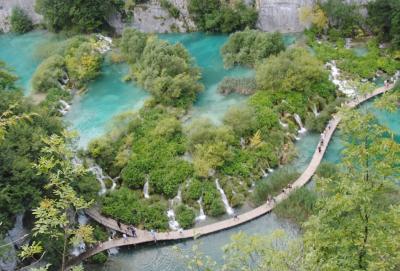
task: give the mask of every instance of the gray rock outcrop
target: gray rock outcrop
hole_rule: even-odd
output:
[[[0,32],[9,32],[10,30],[10,18],[12,10],[15,7],[20,7],[31,19],[34,24],[39,24],[42,20],[42,16],[38,14],[34,11],[35,0],[0,0]]]

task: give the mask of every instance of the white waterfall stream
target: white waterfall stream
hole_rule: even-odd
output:
[[[340,77],[340,71],[337,67],[335,61],[331,61],[326,64],[327,65],[325,66],[330,68],[330,80],[337,86],[338,86],[339,91],[350,97],[356,96],[357,90],[348,83],[347,80],[342,80]]]
[[[233,209],[229,204],[228,200],[224,191],[220,186],[218,179],[216,179],[215,182],[217,190],[220,192],[221,196],[221,198],[225,207],[226,211],[226,212],[228,215],[232,215],[234,214],[234,210]]]
[[[62,115],[66,115],[70,109],[71,106],[65,101],[61,99],[60,98],[59,102],[61,105],[61,109],[60,107],[59,111]]]
[[[319,116],[319,114],[316,104],[314,103],[312,107],[312,110],[316,118],[317,117]]]
[[[94,174],[96,178],[99,181],[101,188],[100,192],[99,190],[99,195],[102,195],[106,193],[107,191],[106,184],[105,186],[105,181],[107,178],[111,179],[111,178],[105,175],[104,175],[102,170],[99,166],[95,164],[95,165],[89,168],[88,170]]]
[[[287,127],[288,129],[288,124],[283,122],[279,119],[279,122],[282,127],[286,129]]]
[[[82,241],[73,246],[70,252],[70,254],[74,256],[78,256],[84,252],[86,251],[86,244]],[[81,225],[85,225],[87,224],[89,219],[88,218],[84,213],[79,213],[78,216],[78,224]]]
[[[301,134],[306,132],[307,130],[303,125],[301,118],[298,114],[294,114],[294,118],[298,125],[300,129],[299,128],[298,133],[300,133]]]
[[[177,196],[172,199],[169,201],[170,207],[171,208],[167,211],[167,215],[169,220],[169,228],[172,230],[177,231],[181,229],[181,228],[175,216],[174,207],[176,204],[180,204],[182,200],[181,195],[182,191],[180,186],[177,193]]]
[[[146,181],[143,188],[143,193],[145,199],[146,197],[146,199],[150,198],[149,193],[149,181]]]
[[[266,178],[268,175],[268,174],[265,170],[261,168],[262,176],[262,177]]]
[[[202,201],[202,197],[200,197],[200,198],[197,202],[199,205],[199,215],[194,219],[197,221],[202,221],[206,220],[206,216],[203,208]]]

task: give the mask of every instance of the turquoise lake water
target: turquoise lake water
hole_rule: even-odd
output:
[[[14,72],[19,78],[18,85],[24,89],[26,94],[30,92],[30,80],[37,67],[41,61],[36,55],[36,49],[42,44],[51,39],[53,35],[43,31],[35,31],[24,35],[4,34],[0,35],[0,60],[5,62],[12,68]]]
[[[70,112],[66,118],[73,128],[78,130],[81,134],[81,146],[85,146],[89,140],[104,133],[108,122],[117,114],[125,111],[138,109],[148,97],[147,93],[133,83],[124,83],[120,80],[128,71],[128,65],[106,63],[103,67],[103,75],[89,85],[89,91],[85,94],[76,98]],[[216,92],[217,86],[224,76],[247,76],[252,74],[252,70],[241,68],[236,68],[232,70],[224,70],[219,50],[228,37],[193,33],[182,35],[174,34],[160,35],[161,38],[174,42],[180,42],[184,44],[193,56],[197,64],[201,67],[203,76],[204,92],[199,95],[192,112],[193,117],[208,117],[216,122],[220,121],[225,111],[231,106],[244,102],[245,98],[238,95],[225,97]],[[115,271],[180,271],[185,269],[181,259],[173,248],[173,243],[142,246],[131,249],[122,249],[118,255],[112,256],[107,264],[101,267],[92,267],[91,270]],[[35,49],[52,37],[44,32],[33,32],[22,36],[6,35],[0,35],[0,59],[6,61],[20,77],[19,84],[28,91],[30,79],[40,61],[35,55]],[[228,243],[231,235],[236,232],[241,231],[251,234],[267,234],[276,229],[285,229],[291,237],[298,236],[298,228],[286,220],[279,219],[272,213],[241,226],[201,238],[200,250],[218,261],[221,260],[222,252],[221,248]],[[297,144],[299,156],[290,166],[302,171],[307,165],[318,142],[319,136],[314,134],[305,134]],[[374,113],[380,122],[390,127],[400,141],[400,110],[393,114],[372,108],[372,102],[361,107],[361,110],[368,110]],[[340,159],[340,152],[343,147],[340,141],[340,131],[334,136],[324,160],[337,163]],[[190,241],[175,244],[188,253],[195,241]],[[286,36],[285,40],[287,45],[295,41],[293,36]]]

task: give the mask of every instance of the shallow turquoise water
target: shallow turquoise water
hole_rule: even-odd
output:
[[[178,34],[163,34],[158,36],[172,43],[180,42],[187,48],[194,59],[196,64],[201,68],[202,76],[201,82],[204,84],[204,91],[199,94],[192,111],[191,115],[196,118],[204,117],[209,118],[218,124],[227,110],[231,106],[239,104],[247,98],[239,95],[232,95],[224,96],[218,93],[217,88],[220,81],[226,76],[248,76],[254,73],[252,70],[244,68],[224,69],[222,58],[220,53],[220,49],[227,40],[228,35],[215,35],[200,33],[191,33],[186,35]]]
[[[84,148],[91,139],[101,136],[105,131],[110,120],[115,116],[122,112],[139,109],[150,95],[145,91],[137,86],[134,82],[126,83],[122,81],[122,77],[127,74],[129,69],[126,64],[111,64],[113,65],[104,64],[102,71],[102,75],[93,82],[89,84],[88,91],[83,95],[76,97],[72,104],[70,112],[66,115],[65,119],[71,126],[71,128],[78,131],[80,136],[79,145]]]
[[[13,69],[15,74],[19,76],[18,85],[24,88],[26,94],[30,92],[30,80],[37,67],[41,61],[35,54],[36,49],[43,43],[47,42],[53,35],[43,31],[35,31],[24,35],[4,34],[0,35],[0,60],[5,62]]]

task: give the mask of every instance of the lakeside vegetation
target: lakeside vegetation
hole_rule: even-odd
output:
[[[244,28],[253,27],[257,18],[253,7],[246,7],[242,1],[231,4],[219,1],[208,1],[210,6],[191,0],[189,9],[203,31],[233,33],[221,52],[227,67],[244,65],[255,68],[255,78],[244,80],[226,78],[220,86],[224,93],[249,91],[247,102],[230,108],[219,125],[207,119],[196,120],[186,126],[184,120],[202,88],[201,72],[186,49],[180,44],[171,44],[155,36],[127,28],[113,50],[132,68],[127,78],[134,81],[151,93],[151,99],[137,112],[127,112],[113,119],[113,128],[105,135],[91,142],[87,151],[77,154],[73,136],[66,132],[59,111],[59,99],[72,99],[69,89],[81,89],[98,76],[104,59],[98,49],[96,36],[76,36],[53,45],[32,78],[33,91],[46,93],[43,102],[33,105],[16,85],[17,78],[4,64],[0,66],[0,237],[12,228],[17,214],[25,213],[31,221],[30,229],[33,236],[20,250],[21,265],[28,265],[41,257],[50,264],[46,269],[64,270],[71,249],[82,244],[89,246],[108,239],[108,233],[94,222],[82,225],[76,220],[82,210],[94,206],[107,216],[141,229],[163,231],[169,230],[168,210],[173,210],[180,227],[187,229],[193,227],[201,202],[206,216],[219,217],[227,212],[216,185],[217,179],[231,207],[239,207],[245,204],[258,205],[275,195],[298,177],[298,172],[279,170],[263,181],[264,171],[287,164],[296,157],[294,145],[299,128],[296,114],[310,131],[321,132],[345,98],[331,81],[324,63],[335,60],[346,77],[360,85],[362,79],[372,80],[378,70],[388,77],[393,76],[400,66],[396,53],[398,47],[397,22],[396,1],[378,0],[366,6],[372,14],[366,20],[358,15],[358,7],[335,0],[331,0],[311,11],[316,18],[307,34],[307,48],[294,47],[285,50],[280,33],[268,34]],[[399,180],[400,146],[388,129],[378,123],[370,114],[342,112],[344,119],[342,130],[346,148],[342,162],[337,167],[322,163],[316,177],[317,191],[299,189],[277,207],[276,214],[300,225],[304,235],[299,240],[289,241],[280,233],[264,237],[237,234],[226,248],[225,269],[238,269],[249,263],[253,270],[290,270],[294,266],[300,270],[399,270],[399,188],[393,184]],[[90,32],[107,28],[106,17],[119,1],[91,2],[99,6],[87,13],[88,6],[76,13],[72,11],[79,5],[78,1],[61,2],[62,9],[49,9],[50,0],[41,0],[36,4],[45,17],[48,28],[54,31]],[[344,37],[359,37],[369,19],[375,24],[374,32],[383,34],[369,40],[366,55],[358,56],[345,47]],[[88,168],[95,161],[111,178],[120,177],[113,192],[111,180],[106,182],[107,193],[99,197],[100,185]],[[379,102],[380,107],[398,110],[399,84],[393,94],[385,94]],[[22,33],[30,27],[23,15],[15,13],[15,31]],[[206,260],[195,254],[189,264],[200,270],[210,270]],[[91,257],[90,262],[104,263],[108,256],[104,253]],[[380,48],[381,41],[391,42],[391,46]],[[147,182],[150,198],[146,197],[143,188]],[[82,165],[75,164],[77,155],[84,160]],[[217,6],[221,11],[208,9]],[[220,270],[215,263],[212,270]],[[388,17],[385,21],[379,11]],[[74,271],[84,268],[74,267]]]

